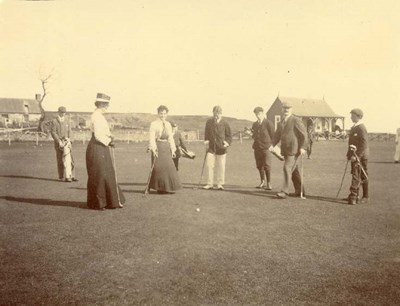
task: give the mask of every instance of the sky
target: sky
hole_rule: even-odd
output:
[[[350,109],[357,107],[364,111],[364,122],[370,132],[394,132],[400,125],[400,1],[394,0],[250,0],[123,0],[113,1],[71,0],[37,1],[0,0],[0,97],[31,98],[42,91],[40,79],[52,75],[47,85],[48,94],[43,103],[46,110],[55,110],[62,104],[72,111],[93,111],[97,91],[111,95],[110,112],[155,113],[160,103],[168,106],[170,115],[211,115],[213,106],[221,105],[224,116],[255,120],[253,110],[257,105],[268,109],[278,95],[283,96],[316,99],[324,98],[336,113],[345,117],[346,127],[351,127]]]

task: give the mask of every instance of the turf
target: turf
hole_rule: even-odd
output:
[[[199,143],[190,143],[189,148],[197,153],[195,160],[181,159],[179,172],[184,188],[174,195],[159,195],[154,192],[143,196],[150,165],[145,143],[117,144],[115,151],[118,178],[127,199],[124,209],[100,211],[86,210],[85,146],[75,142],[73,151],[79,183],[64,183],[57,180],[54,147],[48,142],[37,147],[32,143],[0,144],[0,189],[0,238],[0,305],[372,305],[394,305],[400,303],[400,166],[392,163],[393,143],[372,141],[369,165],[371,203],[351,206],[339,199],[347,195],[351,174],[346,174],[343,187],[338,200],[336,196],[345,167],[346,142],[322,141],[315,143],[312,159],[303,159],[307,199],[291,198],[282,201],[274,197],[282,181],[281,162],[274,159],[272,176],[273,192],[253,188],[259,183],[250,141],[235,141],[228,154],[225,191],[206,191],[198,188],[205,148]]]

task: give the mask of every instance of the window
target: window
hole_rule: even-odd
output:
[[[277,129],[278,125],[281,121],[281,116],[279,115],[275,115],[275,131]]]

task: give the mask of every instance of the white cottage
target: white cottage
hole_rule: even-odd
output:
[[[327,132],[331,133],[336,131],[337,129],[344,130],[344,116],[341,116],[335,113],[324,99],[310,99],[287,97],[282,97],[278,96],[273,103],[267,112],[267,118],[273,122],[276,130],[278,124],[282,118],[282,102],[289,102],[293,107],[293,114],[301,118],[302,118],[304,124],[307,128],[311,126],[314,132],[319,133]]]

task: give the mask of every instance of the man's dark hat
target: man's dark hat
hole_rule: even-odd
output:
[[[283,102],[282,103],[282,108],[291,108],[294,106],[289,102],[285,102],[287,101]]]
[[[60,106],[58,109],[58,112],[61,113],[66,113],[67,111],[65,107],[64,106]]]
[[[352,109],[350,113],[353,114],[354,114],[360,118],[364,117],[363,116],[363,111],[361,109],[357,108],[353,109]]]
[[[255,113],[263,112],[264,111],[263,108],[258,106],[259,107],[255,107],[254,112]]]

